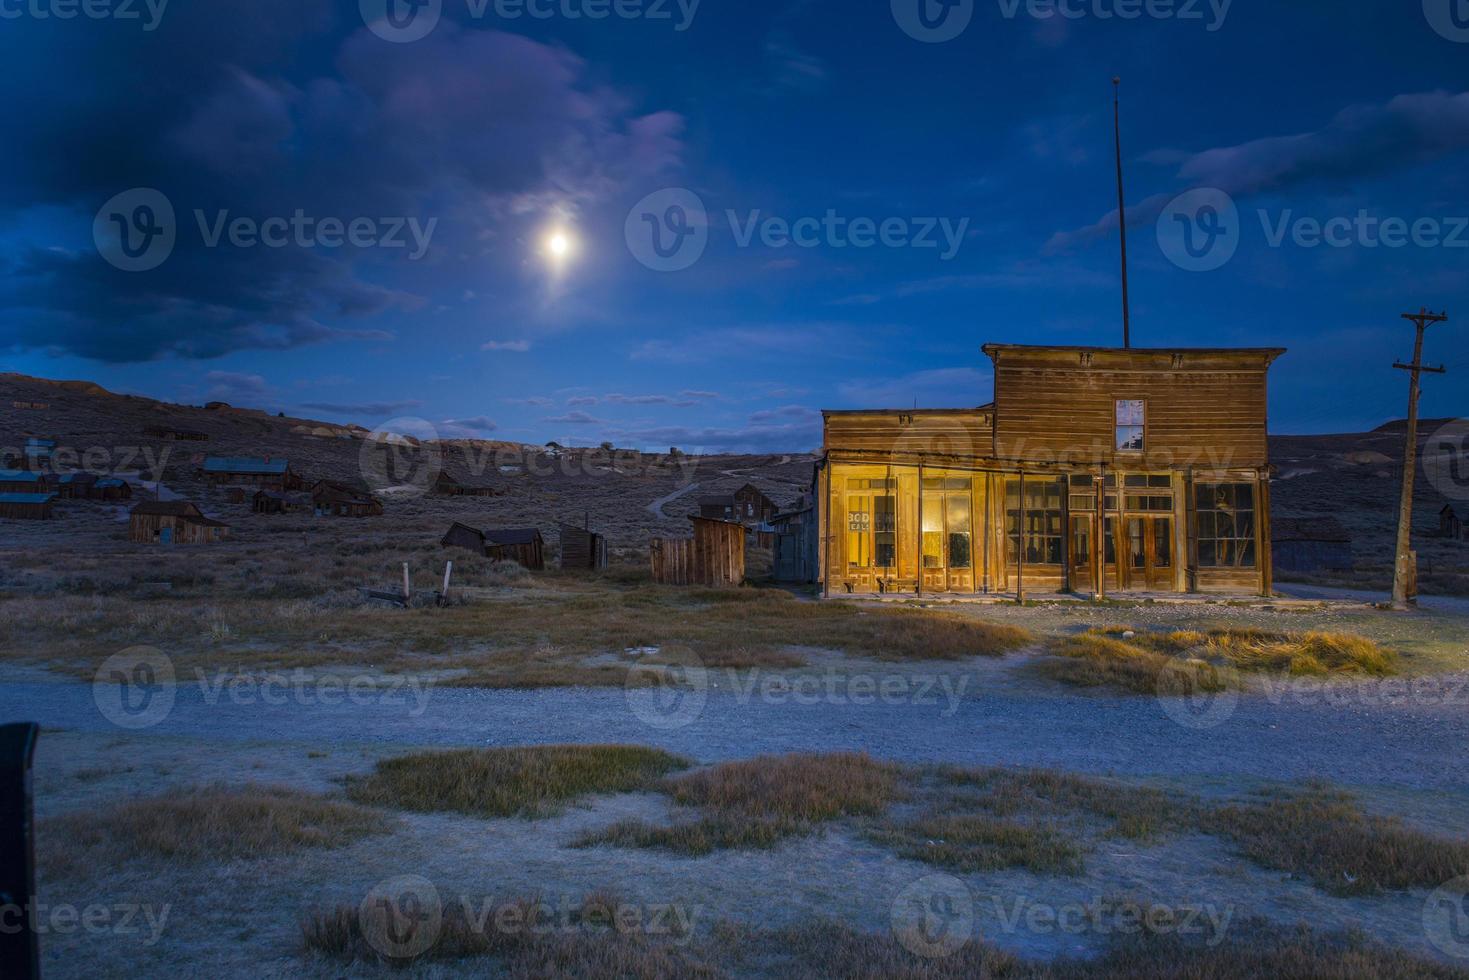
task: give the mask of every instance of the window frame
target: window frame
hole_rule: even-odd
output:
[[[1146,453],[1148,438],[1148,404],[1146,399],[1114,397],[1114,414],[1113,418],[1114,440],[1114,452],[1132,455]],[[1141,423],[1126,423],[1122,422],[1124,405],[1138,405],[1141,415]],[[1123,444],[1122,433],[1125,430],[1129,431],[1136,430],[1140,444],[1135,448]]]
[[[1255,483],[1237,480],[1198,481],[1194,493],[1197,567],[1201,570],[1256,570],[1260,567],[1259,520],[1260,493]],[[1232,488],[1228,509],[1217,506],[1203,507],[1206,494],[1213,493],[1213,500],[1218,501],[1217,489],[1222,487]],[[1228,535],[1217,534],[1219,516],[1229,514],[1232,533]],[[1241,536],[1238,532],[1238,515],[1242,513],[1249,513],[1249,536]],[[1240,488],[1248,492],[1250,504],[1247,512],[1238,506]],[[1219,559],[1221,543],[1227,543],[1230,560],[1226,562]],[[1249,557],[1247,564],[1238,558],[1247,550]]]

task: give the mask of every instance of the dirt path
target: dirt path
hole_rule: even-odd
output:
[[[671,519],[663,512],[663,507],[669,503],[697,490],[701,484],[693,483],[651,502],[646,508],[654,517],[660,520],[667,520]]]

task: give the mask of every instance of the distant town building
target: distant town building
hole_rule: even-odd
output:
[[[383,503],[368,491],[337,481],[320,480],[312,488],[311,494],[313,511],[318,516],[372,517],[383,514]]]
[[[50,520],[53,516],[53,503],[57,494],[46,492],[0,492],[0,519],[15,520]]]
[[[1469,505],[1457,504],[1447,504],[1440,513],[1440,532],[1442,536],[1455,540],[1469,540],[1469,532],[1465,532],[1469,525]]]
[[[201,478],[212,484],[239,484],[280,491],[300,489],[303,485],[301,477],[292,471],[287,460],[283,458],[261,457],[212,457],[206,457],[198,472]]]
[[[129,528],[129,540],[139,543],[174,544],[191,544],[216,542],[228,536],[230,529],[228,524],[208,518],[190,501],[144,501],[136,505],[130,513]]]

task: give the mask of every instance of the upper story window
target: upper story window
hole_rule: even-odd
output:
[[[1146,403],[1142,400],[1117,400],[1115,404],[1115,444],[1118,452],[1143,452],[1145,447],[1145,433]]]

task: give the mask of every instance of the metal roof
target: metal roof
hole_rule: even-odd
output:
[[[530,544],[541,538],[539,530],[534,528],[527,529],[497,529],[487,530],[483,532],[487,544],[502,545],[519,545]]]
[[[0,482],[39,483],[44,479],[44,475],[38,472],[23,470],[0,470]]]
[[[53,499],[56,495],[52,493],[0,493],[0,503],[7,504],[43,504]]]
[[[285,474],[289,462],[284,459],[269,459],[254,457],[233,458],[229,457],[207,457],[204,464],[204,472],[225,473],[244,473]]]

